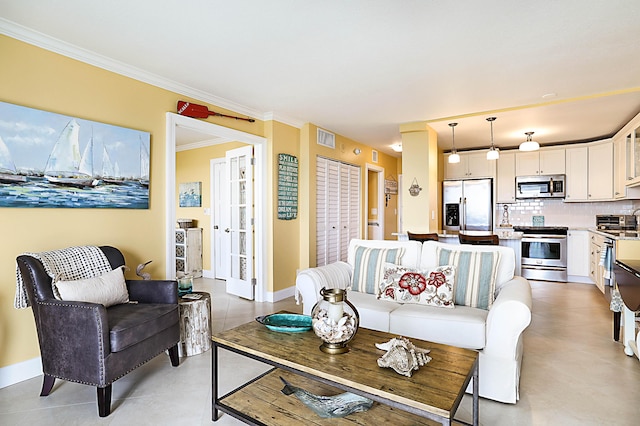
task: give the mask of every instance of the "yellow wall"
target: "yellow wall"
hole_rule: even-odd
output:
[[[10,103],[144,131],[151,133],[150,168],[150,208],[144,210],[108,209],[0,208],[0,225],[4,242],[0,246],[0,368],[39,356],[36,333],[31,309],[17,310],[12,307],[15,289],[15,258],[21,253],[29,251],[37,252],[75,245],[112,245],[122,249],[130,270],[126,278],[135,278],[135,267],[143,261],[154,260],[146,269],[155,278],[164,278],[165,264],[165,130],[166,112],[175,111],[177,101],[191,99],[33,46],[5,36],[0,36],[0,51],[3,55],[0,70],[0,100]],[[264,134],[263,121],[249,122],[212,117],[208,121],[258,135]],[[210,106],[219,112],[237,115],[233,112]]]
[[[267,198],[267,223],[273,224],[267,230],[266,240],[269,248],[267,252],[267,263],[274,266],[268,270],[268,290],[276,292],[295,285],[296,272],[300,267],[301,243],[300,222],[300,213],[301,209],[300,194],[306,191],[299,178],[298,203],[298,218],[290,220],[277,219],[277,198],[278,154],[282,153],[297,156],[299,163],[299,177],[301,167],[307,167],[300,160],[300,130],[282,123],[268,120],[265,124],[265,136],[268,140],[268,150],[267,155],[271,160],[268,165],[267,176],[268,181],[266,187],[271,189],[271,196]]]
[[[204,208],[212,208],[211,201],[210,160],[217,158],[224,158],[226,151],[234,149],[246,145],[238,142],[233,142],[229,143],[221,144],[195,149],[176,152],[176,195],[175,199],[176,211],[176,218],[196,219],[196,226],[203,229],[202,253],[203,257],[203,269],[212,271],[211,258],[211,215],[204,215]],[[179,184],[189,182],[202,182],[202,207],[179,207]]]
[[[374,221],[378,219],[378,213],[374,214],[372,212],[372,208],[377,208],[378,202],[378,177],[379,173],[369,170],[367,178],[368,180],[368,207],[369,211],[365,213],[367,218]]]
[[[403,152],[402,156],[403,180],[403,230],[416,233],[436,232],[438,228],[439,209],[438,205],[439,197],[438,166],[437,133],[425,123],[409,123],[400,127],[402,135]],[[413,183],[417,183],[422,189],[417,196],[410,195],[409,188]]]
[[[0,71],[0,101],[149,132],[151,136],[150,163],[150,208],[142,210],[116,209],[82,209],[0,208],[3,243],[0,248],[0,368],[40,356],[31,309],[17,310],[12,307],[15,289],[15,258],[21,253],[43,251],[77,245],[114,245],[122,250],[130,269],[126,278],[135,278],[135,268],[140,262],[153,261],[145,270],[155,278],[164,278],[166,245],[165,240],[165,184],[166,112],[175,111],[178,100],[206,103],[119,75],[1,35],[2,64]],[[252,123],[220,117],[209,117],[206,121],[267,138],[267,186],[271,192],[266,198],[267,290],[275,292],[291,287],[294,283],[296,270],[309,266],[309,260],[315,258],[315,157],[321,155],[361,166],[363,171],[366,162],[371,163],[371,148],[336,134],[337,147],[334,151],[316,144],[316,126],[308,123],[299,129],[274,121]],[[285,221],[276,219],[277,181],[277,153],[296,155],[299,159],[299,212],[297,220]],[[203,181],[203,204],[209,199],[209,158],[203,164],[194,158],[198,153],[178,152],[177,181]],[[385,175],[397,176],[398,159],[379,153],[378,167],[385,167]],[[387,223],[385,237],[390,238],[395,229],[395,196],[384,213]],[[177,208],[177,217],[194,217],[200,226],[207,229],[209,222],[202,209],[193,213]],[[210,268],[210,236],[204,242],[206,268]],[[198,172],[193,174],[181,166],[182,162],[198,165]],[[240,114],[209,104],[210,109],[229,115]],[[359,157],[352,152],[357,147],[363,151]],[[366,230],[366,220],[363,216],[362,236]]]

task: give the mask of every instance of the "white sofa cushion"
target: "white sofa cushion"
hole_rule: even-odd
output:
[[[471,349],[483,349],[486,342],[485,336],[486,322],[489,311],[465,306],[458,306],[454,309],[445,309],[429,306],[410,304],[406,304],[398,307],[390,314],[389,333]]]
[[[375,248],[403,248],[404,252],[398,263],[404,266],[417,267],[420,263],[422,248],[423,246],[421,242],[415,241],[380,240],[374,240],[352,239],[349,244],[347,262],[354,267],[355,263],[355,248],[359,246]]]
[[[501,254],[497,269],[496,278],[496,293],[500,290],[502,286],[514,277],[515,263],[515,254],[513,248],[502,246],[463,245],[448,244],[435,241],[426,241],[423,245],[419,268],[431,269],[438,266],[438,260],[436,252],[437,248],[439,247],[451,250],[476,252],[497,251]]]
[[[376,296],[371,294],[349,291],[347,295],[347,300],[351,302],[356,308],[358,312],[360,320],[359,325],[365,328],[387,332],[389,329],[389,319],[390,313],[401,305],[395,302],[378,300]]]

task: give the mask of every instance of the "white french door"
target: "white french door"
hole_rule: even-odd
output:
[[[360,234],[360,167],[321,157],[317,157],[316,170],[316,266],[326,265],[340,260],[346,261],[348,245],[351,238],[358,238]]]
[[[253,273],[253,170],[252,166],[253,146],[247,146],[226,152],[225,163],[228,186],[226,201],[227,210],[229,215],[229,223],[224,232],[228,234],[227,254],[228,274],[226,280],[226,289],[227,293],[252,300],[254,299]]]
[[[229,263],[227,257],[227,248],[230,244],[230,233],[224,232],[229,223],[229,214],[228,203],[224,200],[228,199],[228,186],[226,171],[226,159],[211,159],[212,204],[211,213],[212,220],[211,239],[211,251],[212,255],[211,262],[213,266],[213,275],[215,279],[227,279],[229,272]]]

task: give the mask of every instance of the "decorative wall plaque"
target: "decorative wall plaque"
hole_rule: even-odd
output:
[[[297,218],[298,204],[298,160],[296,156],[280,153],[278,157],[278,219],[287,220],[291,220]]]

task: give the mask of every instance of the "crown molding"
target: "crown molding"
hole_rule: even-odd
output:
[[[277,121],[284,124],[300,129],[305,123],[304,121],[291,117],[284,116],[279,114],[275,112],[268,112],[264,114],[264,121]]]
[[[300,129],[305,122],[271,112],[266,113],[214,95],[209,93],[148,72],[138,68],[63,41],[23,26],[16,23],[0,17],[0,33],[21,41],[70,58],[146,83],[167,90],[186,96],[263,121],[274,120]]]

